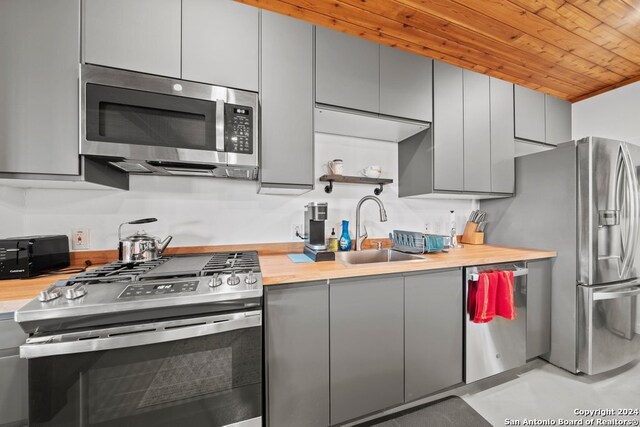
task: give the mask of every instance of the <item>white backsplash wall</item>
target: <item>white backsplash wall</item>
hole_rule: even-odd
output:
[[[156,217],[159,221],[143,228],[159,238],[171,233],[174,237],[171,246],[181,246],[292,241],[293,224],[303,224],[303,211],[305,203],[313,201],[330,203],[327,237],[333,226],[339,236],[341,219],[349,219],[352,238],[355,233],[355,207],[360,198],[373,192],[374,186],[335,183],[332,195],[324,193],[324,184],[316,179],[326,172],[326,164],[329,160],[339,158],[344,160],[345,174],[355,174],[368,165],[381,165],[383,176],[393,178],[395,182],[385,187],[380,197],[386,207],[388,222],[380,224],[377,204],[370,201],[363,205],[361,217],[371,237],[385,237],[392,229],[424,230],[425,223],[429,223],[431,232],[449,232],[449,210],[456,210],[459,234],[470,211],[475,208],[475,202],[468,200],[444,200],[400,199],[397,194],[397,145],[393,143],[339,136],[316,134],[315,164],[316,186],[314,191],[298,196],[257,195],[255,182],[198,178],[131,176],[131,191],[107,190],[86,190],[32,189],[26,190],[25,232],[30,234],[41,233],[70,235],[73,228],[86,227],[90,229],[90,250],[117,248],[117,227],[122,222],[147,217]],[[136,225],[125,229],[126,235],[136,231]]]
[[[6,187],[0,186],[0,238],[13,237],[20,236],[25,234],[25,190],[20,188]]]

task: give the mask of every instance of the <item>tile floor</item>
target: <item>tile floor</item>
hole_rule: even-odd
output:
[[[640,412],[640,360],[608,373],[594,376],[574,375],[537,358],[521,368],[467,385],[449,390],[412,403],[364,418],[358,422],[367,421],[405,409],[453,395],[458,395],[494,426],[518,425],[527,425],[524,420],[551,420],[556,424],[528,424],[532,425],[562,425],[559,420],[578,421],[582,420],[583,425],[589,425],[586,420],[593,420],[593,425],[617,425],[613,424],[596,423],[600,421],[623,420],[637,421],[628,425],[640,425],[640,416],[595,416],[575,415],[574,410],[619,409],[636,409]],[[509,424],[505,420],[517,421],[521,424],[513,422]]]
[[[640,423],[640,415],[628,417],[616,416],[594,417],[575,415],[574,409],[636,409],[640,412],[640,361],[607,373],[593,376],[573,375],[539,359],[528,364],[511,379],[498,379],[499,383],[493,384],[485,381],[476,388],[471,384],[464,394],[459,394],[463,399],[494,426],[506,426],[506,419],[515,420],[534,419],[555,420],[557,425],[561,425],[559,419],[570,420],[582,420],[585,424],[589,418],[594,419],[594,425],[598,425],[596,420],[636,420]]]

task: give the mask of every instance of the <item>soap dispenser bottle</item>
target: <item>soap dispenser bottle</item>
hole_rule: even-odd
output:
[[[338,239],[336,234],[335,232],[335,228],[332,228],[331,234],[329,239],[328,240],[328,250],[331,252],[337,252],[339,247]]]
[[[352,246],[352,242],[349,233],[349,221],[343,219],[342,224],[342,233],[339,242],[339,250],[342,251],[350,251]]]

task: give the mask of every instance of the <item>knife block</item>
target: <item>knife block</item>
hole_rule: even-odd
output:
[[[468,221],[466,224],[464,232],[460,243],[475,245],[482,245],[484,242],[484,232],[477,232],[478,223]]]

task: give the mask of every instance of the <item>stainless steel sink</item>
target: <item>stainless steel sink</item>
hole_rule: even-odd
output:
[[[336,261],[344,264],[351,265],[378,263],[390,263],[408,261],[425,260],[424,256],[408,254],[390,249],[385,249],[383,250],[364,250],[360,251],[338,252],[336,254]]]

